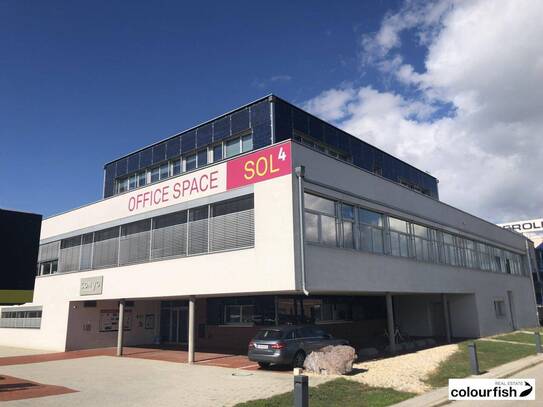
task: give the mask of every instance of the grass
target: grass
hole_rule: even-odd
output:
[[[523,333],[521,332],[516,332],[518,333],[514,333],[502,335],[495,337],[495,339],[514,342],[529,344],[534,344],[535,346],[535,339],[534,334]]]
[[[311,407],[327,407],[331,406],[354,407],[368,406],[375,407],[382,407],[394,404],[415,396],[413,393],[401,392],[388,388],[380,388],[372,387],[353,381],[342,378],[338,378],[315,387],[310,387],[309,394],[309,403]],[[238,404],[234,407],[291,407],[293,404],[293,396],[292,391],[265,399],[255,400]]]
[[[480,340],[476,341],[479,364],[481,371],[486,371],[497,366],[535,354],[535,347],[518,344],[502,343],[489,341]],[[459,350],[439,365],[437,369],[424,381],[432,387],[442,387],[448,385],[448,378],[462,378],[471,375],[468,353],[468,342],[463,342],[459,344]]]

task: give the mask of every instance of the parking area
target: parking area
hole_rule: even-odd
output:
[[[101,405],[132,406],[169,406],[173,405],[194,406],[230,406],[243,401],[270,396],[291,390],[293,386],[292,375],[281,372],[252,370],[245,368],[233,368],[225,366],[213,366],[203,358],[196,365],[160,360],[160,352],[153,355],[141,349],[134,348],[134,352],[139,351],[138,357],[135,352],[130,357],[88,356],[18,364],[0,365],[0,377],[8,376],[44,385],[65,387],[69,393],[33,398],[27,398],[3,402],[7,406],[45,406],[58,407],[78,405],[80,407]],[[322,383],[326,378],[315,378],[310,385]],[[239,363],[223,363],[225,358],[218,357],[219,362],[226,365]]]

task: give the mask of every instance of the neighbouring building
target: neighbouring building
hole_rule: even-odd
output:
[[[125,345],[160,343],[189,343],[189,355],[194,349],[237,352],[246,352],[248,341],[261,326],[302,323],[322,324],[333,335],[347,338],[358,347],[384,343],[384,333],[396,327],[413,337],[461,338],[491,335],[537,324],[527,239],[439,201],[437,179],[274,96],[268,96],[104,165],[104,199],[43,220],[34,299],[30,304],[2,309],[2,321],[14,318],[16,309],[39,309],[42,313],[40,329],[3,328],[0,343],[56,350],[114,346],[120,336]]]
[[[540,319],[543,318],[543,218],[537,219],[525,220],[499,224],[501,227],[520,233],[532,241],[535,248],[534,255],[535,255],[534,262],[537,266],[533,268],[532,278],[533,276],[535,294],[540,314]]]
[[[20,304],[32,301],[32,296],[36,272],[36,267],[40,237],[40,231],[42,219],[41,215],[10,210],[0,209],[0,250],[0,254],[3,261],[0,270],[0,305]]]

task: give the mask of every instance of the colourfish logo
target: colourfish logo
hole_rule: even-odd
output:
[[[449,379],[449,400],[535,400],[535,379]]]

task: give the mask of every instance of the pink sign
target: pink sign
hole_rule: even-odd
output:
[[[265,149],[227,162],[227,190],[228,190],[274,178],[289,174],[292,172],[291,149],[291,142],[276,145]]]

